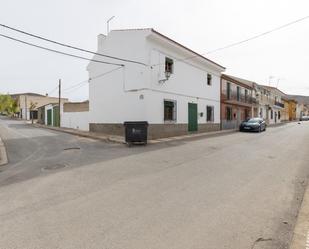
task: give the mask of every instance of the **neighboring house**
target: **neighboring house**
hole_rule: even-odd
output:
[[[253,116],[253,113],[257,115],[256,100],[253,96],[253,87],[254,83],[250,81],[239,78],[234,76],[223,74],[221,77],[221,129],[238,129],[241,122]]]
[[[287,95],[283,93],[283,92],[276,88],[268,86],[262,85],[256,85],[260,111],[260,117],[264,118],[266,120],[267,124],[273,124],[280,123],[281,121],[281,113],[284,108],[284,105],[281,99],[283,97]]]
[[[301,102],[298,102],[296,105],[296,119],[298,120],[302,118],[304,116],[308,116],[309,114],[309,105],[306,104]]]
[[[296,109],[296,119],[298,119],[298,120],[303,116],[308,116],[309,114],[309,96],[295,95],[289,95],[289,98],[292,99],[297,102]]]
[[[110,134],[124,135],[123,123],[127,121],[145,121],[149,123],[148,132],[149,138],[158,138],[186,134],[192,132],[203,132],[220,130],[220,77],[225,68],[152,29],[136,29],[134,30],[113,30],[107,36],[99,35],[97,52],[140,62],[141,64],[116,60],[117,59],[104,58],[105,61],[123,64],[125,66],[106,65],[92,61],[87,68],[90,80],[89,87],[89,107],[90,131],[100,132]],[[102,56],[96,55],[93,59],[102,60]]]
[[[52,103],[45,105],[45,124],[49,126],[59,127],[60,125],[59,118],[59,104]],[[62,106],[61,104],[61,113],[60,115],[62,115],[63,104]]]
[[[12,94],[10,95],[13,99],[17,101],[17,104],[20,110],[20,112],[18,115],[18,117],[25,120],[30,120],[32,116],[33,118],[34,119],[38,119],[38,107],[45,105],[49,103],[58,103],[59,99],[56,97],[50,97],[47,95],[43,95],[35,93],[20,93],[18,94]],[[61,100],[62,102],[66,102],[69,100],[65,98],[62,98]],[[29,110],[31,109],[31,104],[34,104],[35,108],[33,110]]]
[[[289,99],[289,121],[293,121],[297,120],[296,114],[297,108],[297,101],[293,99]]]
[[[59,104],[57,103],[50,103],[43,106],[38,107],[38,118],[37,123],[38,123],[50,126],[59,127],[60,125],[59,118],[61,118],[63,115],[63,103],[61,103],[61,107],[60,109],[61,113],[60,114],[61,116],[59,117]]]
[[[283,104],[284,104],[284,108],[282,109],[281,116],[281,121],[282,121],[286,122],[290,120],[289,113],[289,101],[290,101],[287,96],[283,96],[285,97],[281,97],[283,98],[281,99]]]
[[[258,114],[261,118],[265,119],[266,123],[269,124],[270,110],[269,110],[271,105],[270,96],[270,91],[262,86],[257,84],[255,84],[256,93],[257,99],[257,101],[259,105],[259,110]]]
[[[301,103],[297,103],[296,106],[296,119],[299,120],[300,120],[303,115],[302,106],[304,105]]]
[[[41,124],[45,124],[45,105],[43,106],[38,107],[38,116],[37,123]]]
[[[63,108],[63,112],[61,118],[61,127],[63,127],[77,129],[88,131],[89,131],[89,101],[84,101],[86,102],[74,102],[64,103]]]

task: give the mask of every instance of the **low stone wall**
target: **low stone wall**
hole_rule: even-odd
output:
[[[90,122],[89,127],[90,132],[96,132],[110,135],[114,135],[123,136],[125,135],[125,131],[124,126],[123,124],[109,124],[95,123],[91,123]]]
[[[206,124],[198,124],[198,131],[196,132],[188,132],[188,124],[153,124],[149,125],[148,134],[150,139],[154,139],[161,138],[177,136],[184,135],[192,133],[202,133],[207,132],[216,131],[220,130],[220,124],[208,123]]]
[[[233,129],[238,129],[241,122],[239,122],[236,120],[222,120],[221,122],[222,130]]]
[[[148,128],[148,139],[155,139],[190,134],[188,131],[188,124],[150,124]],[[90,123],[89,126],[91,132],[95,132],[102,133],[110,135],[114,135],[125,136],[125,130],[123,124],[108,124]],[[204,124],[198,124],[198,132],[191,132],[194,133],[202,133],[207,132],[216,131],[220,130],[220,124],[208,123]]]
[[[88,112],[89,110],[89,102],[87,101],[85,102],[74,102],[64,103],[63,108],[63,112]]]

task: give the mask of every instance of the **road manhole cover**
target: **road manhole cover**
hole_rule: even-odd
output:
[[[60,163],[58,164],[49,165],[47,166],[42,168],[42,170],[49,170],[47,171],[52,170],[56,170],[64,168],[68,165],[64,164],[60,164]]]

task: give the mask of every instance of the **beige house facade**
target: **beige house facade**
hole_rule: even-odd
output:
[[[20,93],[18,94],[12,94],[10,95],[13,99],[17,101],[17,104],[19,108],[20,112],[18,113],[18,117],[25,120],[36,119],[38,119],[38,108],[45,105],[52,103],[59,103],[59,98],[57,97],[51,97],[47,95],[43,95],[35,93]],[[64,103],[68,102],[68,98],[62,98],[60,103]]]

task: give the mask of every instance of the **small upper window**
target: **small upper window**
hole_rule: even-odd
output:
[[[207,74],[207,85],[211,86],[212,84],[212,75],[211,74]]]
[[[227,99],[230,100],[231,98],[231,83],[229,82],[227,82]]]
[[[173,73],[173,68],[174,70],[173,65],[173,60],[167,57],[165,59],[165,72],[167,72],[171,74]]]
[[[241,90],[239,86],[237,86],[237,101],[240,101],[240,90]]]
[[[245,89],[245,102],[249,101],[248,100],[248,91],[249,90]]]

